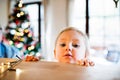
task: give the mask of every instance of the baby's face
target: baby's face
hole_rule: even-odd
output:
[[[57,42],[56,46],[54,51],[55,57],[59,62],[68,63],[74,63],[78,60],[83,59],[85,56],[86,47],[85,46],[85,42],[83,36],[79,33],[75,31],[71,30],[70,31],[66,31],[61,34],[58,39]]]

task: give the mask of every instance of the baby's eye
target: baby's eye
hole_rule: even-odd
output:
[[[80,47],[80,45],[78,44],[73,44],[72,46],[76,48]]]
[[[60,44],[60,46],[65,47],[66,45],[67,44],[64,43]]]

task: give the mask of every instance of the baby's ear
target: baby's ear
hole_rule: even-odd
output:
[[[54,48],[54,56],[56,59],[56,50]]]

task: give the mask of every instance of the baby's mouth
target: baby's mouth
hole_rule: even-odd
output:
[[[68,53],[68,54],[63,55],[67,57],[72,57],[72,55]]]

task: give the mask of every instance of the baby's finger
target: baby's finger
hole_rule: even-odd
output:
[[[92,61],[90,61],[89,64],[90,66],[94,66],[96,64]]]
[[[87,60],[84,60],[84,66],[89,66],[89,60],[85,59]]]
[[[84,60],[78,60],[77,63],[79,65],[84,66]]]

